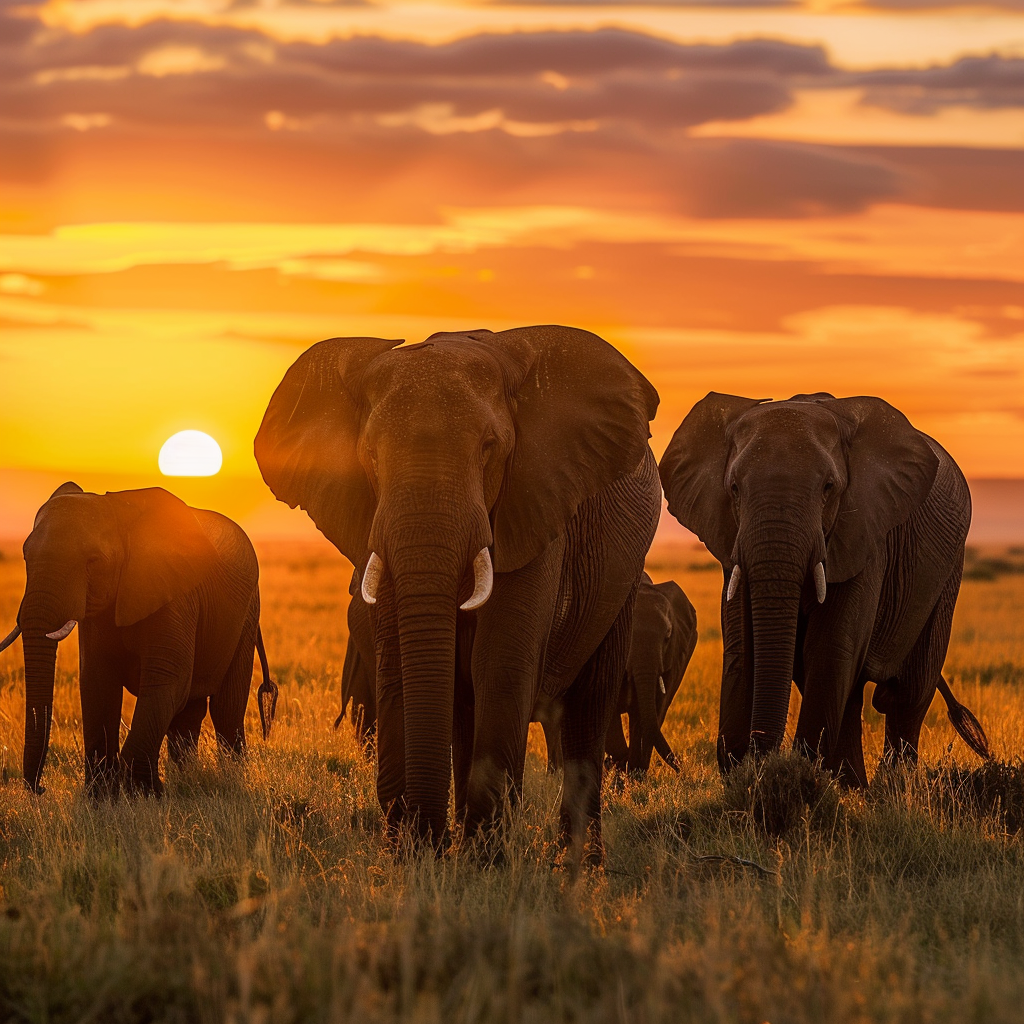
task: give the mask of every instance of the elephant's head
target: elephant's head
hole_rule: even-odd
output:
[[[826,601],[827,584],[846,581],[857,575],[885,542],[888,532],[908,519],[928,496],[939,462],[928,441],[901,413],[880,399],[869,397],[838,399],[826,394],[796,396],[788,401],[772,402],[711,393],[691,410],[673,437],[659,468],[672,515],[704,541],[728,574],[727,598],[749,600],[754,648],[754,690],[750,740],[756,750],[780,744],[787,721],[799,611]]]
[[[660,683],[669,667],[668,657],[675,629],[673,609],[669,600],[645,573],[638,590],[634,611],[628,663],[630,673],[634,676],[638,687],[660,695],[664,693],[664,683]]]
[[[38,793],[49,741],[57,644],[82,620],[108,614],[117,626],[131,626],[195,587],[220,559],[189,507],[161,488],[98,494],[85,493],[76,483],[65,483],[41,507],[24,546],[27,580],[16,627],[4,643],[11,643],[20,632],[24,644],[26,695],[25,743],[23,765],[25,784]]]
[[[264,478],[279,500],[305,508],[319,528],[362,572],[362,596],[371,604],[386,593],[395,610],[404,704],[405,807],[436,840],[445,830],[450,769],[456,609],[479,607],[489,596],[493,571],[506,574],[530,563],[562,532],[580,504],[640,462],[658,399],[653,387],[615,349],[589,332],[549,325],[507,331],[436,335],[416,346],[372,338],[336,338],[313,346],[292,365],[272,398],[255,441],[255,453]]]

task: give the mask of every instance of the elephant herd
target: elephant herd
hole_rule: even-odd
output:
[[[777,402],[710,393],[685,416],[658,466],[647,441],[659,394],[626,357],[592,333],[559,325],[440,334],[414,345],[373,338],[336,338],[314,345],[294,362],[273,394],[254,443],[262,476],[278,499],[305,509],[321,532],[354,564],[342,699],[363,734],[375,733],[378,798],[390,831],[405,825],[439,845],[446,839],[451,782],[457,819],[470,837],[521,796],[530,720],[544,726],[550,769],[563,771],[560,832],[580,857],[601,858],[601,783],[606,758],[624,770],[646,770],[654,750],[676,767],[660,727],[697,641],[694,610],[676,583],[653,584],[643,571],[666,495],[670,513],[699,536],[723,567],[721,622],[724,648],[717,750],[720,769],[781,746],[794,681],[802,694],[795,745],[853,786],[867,783],[861,736],[863,687],[874,681],[873,706],[885,715],[885,758],[913,763],[924,717],[938,687],[959,735],[980,755],[989,756],[985,733],[942,678],[970,517],[970,492],[958,467],[943,448],[882,399],[809,394]],[[172,759],[194,753],[207,707],[221,745],[241,752],[254,648],[264,671],[257,697],[265,736],[277,701],[260,635],[257,557],[243,531],[224,516],[190,508],[160,488],[95,495],[66,483],[41,507],[24,548],[28,581],[15,628],[0,648],[23,635],[26,695],[24,779],[38,793],[49,739],[56,644],[80,623],[80,676],[87,786],[92,790],[122,786],[160,792],[158,757],[165,735]],[[122,687],[139,698],[128,737],[118,750]]]

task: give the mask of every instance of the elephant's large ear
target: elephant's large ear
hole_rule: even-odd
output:
[[[881,399],[872,397],[854,397],[821,403],[833,412],[848,431],[847,454],[848,483],[842,496],[836,522],[827,542],[826,577],[829,582],[842,582],[856,575],[884,542],[889,531],[907,520],[924,501],[930,491],[938,469],[938,458],[924,434],[914,428],[903,414]]]
[[[698,536],[716,558],[724,564],[731,564],[737,529],[730,498],[725,488],[725,473],[731,445],[731,426],[736,419],[751,408],[767,401],[711,392],[691,409],[674,434],[660,462],[659,470],[670,513],[685,527]]]
[[[302,506],[322,533],[357,566],[366,557],[366,546],[375,507],[374,494],[357,455],[362,403],[361,376],[367,365],[377,356],[398,346],[402,341],[371,338],[335,338],[315,344],[295,361],[272,396],[254,443],[255,456],[264,479],[277,498],[292,507]]]
[[[516,442],[494,514],[494,569],[499,572],[513,571],[528,563],[562,532],[580,504],[619,477],[637,468],[647,447],[650,420],[654,417],[659,400],[656,390],[636,368],[612,346],[590,332],[562,326],[535,326],[473,337],[500,350],[506,358],[515,405]]]
[[[118,510],[117,518],[125,533],[125,555],[118,584],[115,607],[115,624],[120,627],[131,625],[152,614],[171,601],[183,597],[200,584],[221,562],[218,553],[204,532],[192,509],[182,501],[162,488],[149,488],[135,491],[109,492],[103,499],[114,503]]]

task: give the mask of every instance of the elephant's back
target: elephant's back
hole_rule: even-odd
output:
[[[248,580],[254,584],[258,581],[259,569],[258,560],[252,544],[244,530],[230,518],[214,511],[195,509],[193,511],[206,537],[218,552],[224,565],[235,575],[241,579]]]

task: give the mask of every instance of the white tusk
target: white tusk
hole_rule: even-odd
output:
[[[474,577],[474,590],[469,599],[460,606],[460,610],[473,610],[483,605],[490,597],[493,584],[493,570],[488,547],[483,547],[474,559],[473,563]]]
[[[77,620],[72,619],[67,621],[63,627],[53,632],[45,634],[48,638],[60,641],[66,638],[73,630],[77,624]]]
[[[659,677],[659,689],[662,694],[666,694],[666,688],[664,682],[663,677]]]
[[[814,571],[814,578],[817,600],[819,604],[823,603],[826,597],[827,587],[824,567],[822,562],[818,562],[815,566]]]
[[[383,570],[383,564],[376,552],[371,552],[370,558],[365,569],[361,585],[361,594],[363,599],[367,604],[372,605],[376,603],[376,594],[381,574]]]
[[[0,651],[4,650],[12,644],[18,637],[21,633],[21,628],[17,624],[14,629],[0,642]]]
[[[727,593],[727,601],[731,601],[737,590],[740,582],[741,574],[740,566],[736,564],[730,576]]]

